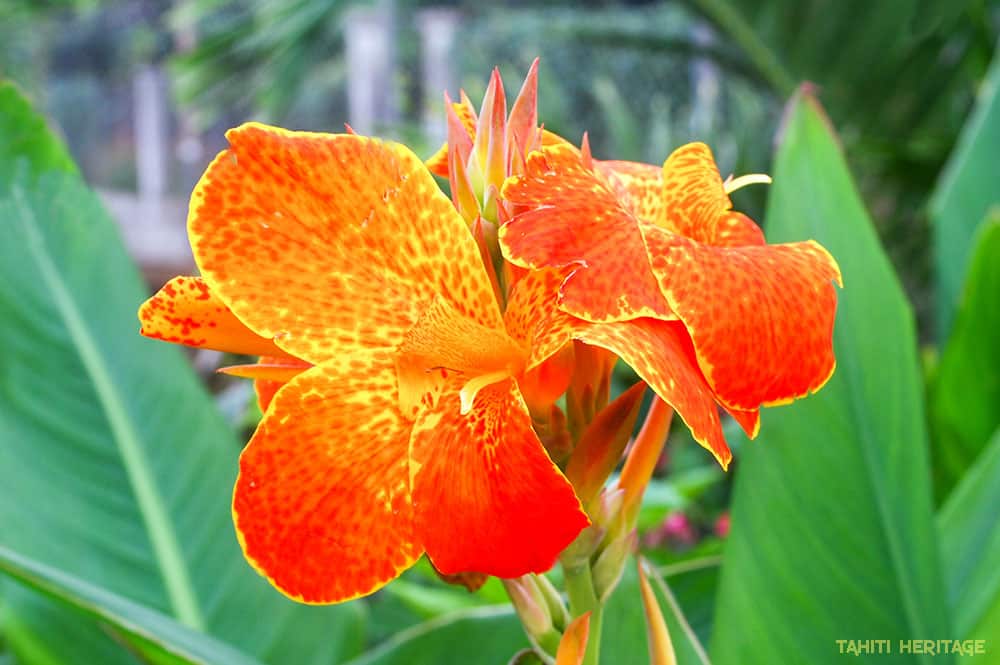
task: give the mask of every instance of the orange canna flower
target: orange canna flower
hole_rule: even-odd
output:
[[[501,193],[504,200],[525,210],[499,229],[500,244],[506,259],[526,269],[560,268],[566,272],[560,286],[560,309],[583,321],[573,324],[575,338],[609,349],[626,361],[688,425],[696,439],[726,467],[731,456],[720,427],[717,404],[729,412],[752,438],[758,432],[760,407],[785,403],[820,389],[834,372],[832,330],[836,305],[834,282],[841,284],[839,268],[827,251],[813,241],[768,246],[760,229],[746,216],[734,211],[708,146],[696,142],[676,150],[662,167],[626,162],[602,162],[568,144],[546,146],[528,156],[524,175],[508,179]]]
[[[297,374],[312,365],[285,352],[270,339],[256,334],[234,315],[227,305],[216,296],[202,278],[194,276],[179,276],[172,279],[140,307],[139,314],[142,335],[152,338],[196,348],[210,349],[240,355],[260,355],[260,363],[222,368],[221,372],[254,379],[254,386],[261,412],[265,411],[277,390]]]
[[[193,193],[188,231],[202,277],[184,298],[161,291],[139,310],[144,334],[166,340],[263,356],[261,363],[229,370],[258,380],[258,391],[274,397],[242,456],[232,505],[238,537],[248,560],[283,593],[307,603],[339,602],[376,591],[426,553],[440,573],[450,575],[471,571],[509,578],[545,570],[589,522],[570,486],[546,454],[533,428],[516,380],[562,348],[549,324],[534,314],[544,294],[529,275],[513,286],[503,315],[472,233],[419,159],[403,146],[359,136],[294,132],[252,123],[228,132],[230,147],[212,162]]]

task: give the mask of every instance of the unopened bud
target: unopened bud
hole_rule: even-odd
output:
[[[573,542],[565,548],[560,556],[560,561],[565,568],[576,569],[589,565],[590,558],[597,550],[607,533],[607,529],[593,523],[581,531]]]
[[[622,509],[626,492],[620,487],[605,487],[601,492],[592,515],[591,516],[593,523],[609,529],[616,520]]]
[[[534,578],[540,593],[545,600],[553,623],[555,628],[561,632],[565,631],[570,622],[571,617],[561,595],[549,579],[544,575],[538,575]]]
[[[602,604],[606,602],[618,584],[622,576],[625,565],[631,553],[636,549],[637,541],[637,533],[634,529],[611,540],[602,551],[593,565],[592,572],[595,593]]]
[[[561,634],[554,626],[548,603],[539,587],[534,575],[530,574],[521,577],[501,580],[530,641],[540,651],[551,656],[556,653]]]
[[[620,460],[633,430],[646,386],[640,382],[624,392],[612,403],[598,412],[584,431],[566,466],[566,475],[581,501],[590,510],[590,504]]]

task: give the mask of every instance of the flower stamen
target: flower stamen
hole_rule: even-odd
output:
[[[739,189],[748,185],[755,184],[772,184],[772,179],[769,175],[757,173],[755,174],[747,174],[734,178],[731,176],[727,178],[723,184],[726,194],[730,194]]]

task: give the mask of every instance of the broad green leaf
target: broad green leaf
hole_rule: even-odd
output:
[[[765,410],[759,440],[743,447],[738,461],[732,507],[732,529],[726,544],[710,651],[716,665],[789,662],[842,663],[836,639],[925,639],[951,637],[934,530],[926,435],[912,314],[856,190],[830,124],[816,100],[803,91],[791,101],[773,173],[766,227],[771,243],[816,238],[838,259],[844,277],[833,338],[839,367],[821,392],[788,406]],[[950,663],[950,656],[922,656],[895,653],[878,657],[880,662]]]
[[[29,164],[28,168],[34,175],[51,170],[73,173],[77,170],[64,144],[49,131],[43,118],[35,111],[13,83],[0,80],[0,155],[5,158],[0,160],[0,191],[14,174],[15,161],[12,156],[20,156]]]
[[[963,130],[960,139],[940,177],[930,204],[930,214],[933,228],[937,286],[938,338],[942,343],[947,337],[959,304],[962,285],[977,226],[991,207],[1000,203],[1000,189],[997,178],[997,156],[1000,152],[1000,49],[998,49],[986,78],[980,87],[976,107]]]
[[[928,407],[932,436],[932,453],[936,494],[942,500],[980,454],[993,432],[1000,424],[1000,286],[1000,207],[979,226],[958,315],[930,386]]]
[[[1000,428],[938,513],[942,558],[948,590],[949,605],[953,613],[956,638],[988,640],[987,656],[975,658],[975,663],[1000,663],[1000,652],[993,640],[1000,632],[1000,528],[997,521],[997,511],[1000,506]]]
[[[29,168],[36,153],[0,154],[0,164],[19,162],[18,173],[0,196],[0,304],[2,357],[0,372],[0,545],[219,637],[267,662],[327,663],[356,654],[364,643],[359,604],[324,609],[297,605],[278,594],[245,563],[231,528],[230,503],[240,447],[178,349],[139,337],[135,311],[147,293],[111,222],[94,196],[74,174],[52,171],[35,178]],[[10,599],[10,612],[17,614],[19,625],[34,630],[35,642],[67,655],[80,640],[59,633],[50,618],[29,614],[38,608]],[[16,99],[7,95],[0,116],[20,112]],[[21,630],[9,638],[28,645],[30,636]],[[76,662],[109,662],[74,654]]]
[[[466,665],[473,662],[479,665],[506,665],[516,652],[529,646],[527,638],[510,605],[467,609],[439,617],[400,632],[369,653],[350,661],[344,665]]]
[[[253,665],[259,663],[227,645],[196,632],[157,612],[62,572],[21,556],[6,548],[0,547],[0,572],[79,612],[98,620],[106,629],[127,643],[148,662],[163,665],[203,664],[208,665]]]
[[[685,618],[697,637],[700,644],[709,645],[715,606],[715,599],[720,573],[721,556],[706,556],[660,567],[658,572],[663,579],[678,602]]]
[[[116,642],[94,622],[29,588],[21,585],[11,578],[0,575],[0,592],[4,606],[0,612],[0,636],[9,649],[14,663],[37,665],[64,665],[76,658],[95,663],[108,664],[126,663],[135,665],[135,659],[124,652],[120,643]]]

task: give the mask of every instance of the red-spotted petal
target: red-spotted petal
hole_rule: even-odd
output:
[[[259,409],[265,414],[279,389],[284,386],[286,382],[267,379],[259,379],[254,381],[254,389]]]
[[[215,158],[193,193],[188,229],[195,257],[210,288],[253,330],[264,337],[276,337],[276,343],[287,352],[315,364],[358,349],[395,348],[431,302],[440,295],[464,316],[485,326],[502,329],[502,319],[474,241],[465,224],[418,158],[403,146],[354,135],[334,135],[293,132],[251,123],[226,133],[232,147]]]
[[[650,225],[642,227],[654,274],[672,310],[680,317],[692,339],[700,367],[716,394],[728,407],[751,411],[762,405],[783,403],[818,390],[828,379],[836,366],[831,342],[836,304],[835,282],[840,282],[840,271],[829,253],[814,241],[778,245],[719,247],[699,243]]]
[[[613,189],[602,177],[583,167],[579,151],[567,143],[548,147],[529,155],[524,176],[509,179],[503,189],[503,196],[509,203],[530,208],[502,227],[499,236],[504,255],[514,264],[535,269],[577,265],[577,269],[568,277],[562,288],[562,307],[575,316],[592,321],[615,321],[647,316],[673,318],[650,272],[637,221],[625,208]]]
[[[636,162],[610,160],[610,161],[595,160],[595,169],[605,177],[615,192],[633,214],[641,220],[655,223],[662,213],[663,203],[663,171],[662,167]]]
[[[258,335],[241,322],[232,312],[209,288],[200,277],[180,276],[172,279],[140,307],[138,314],[141,325],[141,333],[147,337],[198,348],[206,348],[238,354],[278,356],[289,357],[269,339]]]
[[[444,395],[435,408],[427,410],[416,422],[411,442],[414,476],[412,483],[417,532],[436,569],[446,574],[473,571],[507,578],[548,570],[564,549],[589,522],[567,480],[550,460],[532,428],[530,419],[514,382],[508,379],[480,390],[470,413],[460,414],[459,398],[454,392]]]
[[[730,212],[732,206],[710,149],[704,143],[691,143],[677,149],[668,157],[663,167],[663,192],[660,213],[651,221],[670,230],[703,243],[724,246],[763,245],[765,241],[763,234],[757,225],[745,215]]]
[[[605,324],[590,324],[581,328],[577,337],[583,341],[612,351],[631,367],[657,394],[661,399],[672,407],[688,426],[694,438],[714,455],[725,469],[732,457],[722,432],[717,406],[711,389],[697,366],[690,340],[680,322],[649,319],[639,319],[634,321]]]
[[[624,161],[595,161],[595,169],[606,177],[616,193],[635,216],[648,223],[656,224],[701,242],[724,246],[761,245],[765,242],[762,230],[747,216],[730,210],[732,206],[710,150],[704,143],[690,143],[673,152],[662,168],[648,164]]]
[[[526,271],[513,283],[504,315],[506,328],[509,335],[530,352],[526,369],[533,369],[571,342],[575,323],[573,318],[559,308],[560,289],[567,276],[572,273],[573,267]]]
[[[299,375],[281,389],[240,459],[240,471],[235,490],[233,508],[238,537],[248,560],[281,591],[292,598],[309,603],[339,602],[373,592],[408,568],[423,553],[414,533],[408,443],[411,426],[397,411],[395,370],[390,353],[382,352],[342,357]]]

